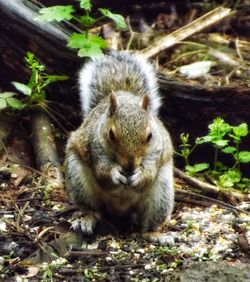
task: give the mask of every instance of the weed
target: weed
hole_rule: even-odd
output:
[[[250,163],[250,151],[241,151],[240,147],[243,138],[247,136],[249,132],[247,123],[243,123],[237,126],[233,126],[225,122],[222,118],[218,117],[208,126],[209,131],[207,135],[196,139],[194,145],[191,145],[189,139],[189,134],[182,133],[180,136],[181,141],[180,150],[177,154],[185,159],[186,170],[190,175],[194,175],[200,172],[206,172],[209,176],[213,177],[220,186],[229,188],[234,187],[246,191],[250,189],[250,179],[243,176],[243,172],[241,170],[241,164]],[[193,165],[189,165],[189,157],[197,146],[205,143],[210,144],[214,149],[214,159],[212,170],[209,163],[200,163]],[[229,166],[219,161],[219,154],[227,154],[231,156],[233,160],[233,165]]]
[[[122,29],[127,27],[124,19],[121,15],[113,13],[110,10],[102,8],[98,9],[100,13],[100,17],[95,18],[91,13],[92,9],[92,5],[91,0],[77,0],[83,13],[82,17],[77,15],[75,9],[72,5],[60,5],[43,8],[38,12],[42,15],[35,18],[35,20],[42,21],[49,21],[47,22],[56,21],[58,22],[66,20],[69,21],[71,20],[81,24],[80,25],[83,27],[84,33],[75,33],[70,36],[67,46],[74,49],[78,49],[78,57],[91,57],[102,54],[102,49],[107,47],[106,41],[101,37],[90,33],[89,30],[92,26],[101,20],[108,18],[112,19],[115,23],[117,29]]]

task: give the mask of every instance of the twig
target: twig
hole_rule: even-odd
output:
[[[125,265],[117,265],[109,266],[97,267],[97,270],[100,271],[108,271],[113,269],[118,270],[127,269],[131,269],[144,268],[145,266],[145,264],[129,264]],[[66,274],[70,275],[69,274],[83,273],[85,269],[91,269],[93,266],[90,267],[74,269],[62,268],[57,271],[61,274],[67,275]]]
[[[248,195],[244,195],[240,193],[233,191],[227,191],[223,190],[219,187],[209,184],[190,176],[186,174],[182,171],[176,168],[175,167],[174,171],[177,176],[184,180],[192,186],[203,190],[218,197],[219,196],[223,195],[227,197],[227,198],[231,198],[233,197],[241,201],[250,199],[250,196]]]
[[[103,256],[107,256],[108,254],[109,253],[97,250],[85,250],[81,251],[69,251],[64,255],[67,257],[76,257],[80,258],[88,256],[96,257]]]
[[[187,191],[185,191],[181,189],[175,188],[175,189],[177,193],[177,200],[179,201],[188,202],[194,204],[199,204],[205,206],[210,206],[212,205],[207,202],[208,201],[215,203],[222,207],[242,213],[248,214],[248,215],[250,214],[249,212],[226,203],[216,199],[202,195],[195,193]],[[202,202],[197,200],[191,199],[187,199],[187,196],[190,196],[200,198],[207,201],[205,202]],[[183,197],[184,196],[186,197]]]
[[[34,241],[37,242],[39,242],[44,235],[48,232],[52,230],[55,230],[55,227],[53,226],[49,226],[45,228],[35,237]]]
[[[130,21],[130,17],[127,17],[126,21],[127,21],[128,28],[130,33],[130,36],[128,42],[127,42],[125,50],[129,50],[131,45],[134,38],[134,32],[131,26]]]
[[[148,47],[142,50],[141,52],[146,58],[150,58],[156,55],[162,51],[176,44],[182,40],[204,29],[209,27],[214,24],[220,21],[231,14],[231,9],[222,7],[217,7],[217,8],[209,12],[190,23],[175,31],[165,36],[159,38],[155,40],[155,42]]]

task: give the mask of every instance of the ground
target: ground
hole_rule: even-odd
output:
[[[200,274],[200,281],[207,281],[200,272],[199,262],[226,262],[225,269],[225,278],[227,274],[227,264],[231,264],[236,276],[241,272],[243,279],[234,281],[245,281],[249,265],[250,219],[249,213],[250,203],[241,203],[238,207],[242,212],[230,210],[213,205],[208,207],[177,203],[169,226],[164,231],[175,240],[174,246],[162,246],[156,243],[152,244],[140,238],[139,234],[118,234],[110,224],[100,223],[97,227],[97,236],[89,238],[84,237],[80,234],[72,232],[70,225],[71,216],[74,209],[70,203],[67,193],[62,189],[49,190],[43,176],[26,174],[25,178],[16,186],[17,180],[22,174],[18,170],[11,174],[1,171],[1,213],[0,230],[1,234],[0,247],[1,252],[0,265],[1,278],[5,281],[69,281],[169,281],[180,281],[176,277],[195,275],[189,272],[185,273],[186,269],[198,269]],[[176,280],[170,280],[173,276]],[[195,281],[193,280],[180,280],[184,281]]]

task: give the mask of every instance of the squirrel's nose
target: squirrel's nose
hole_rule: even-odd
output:
[[[135,169],[135,163],[133,159],[129,159],[129,161],[127,163],[124,167],[125,168],[123,168],[126,175],[127,176],[131,176],[133,173]]]

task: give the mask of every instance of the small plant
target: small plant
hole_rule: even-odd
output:
[[[54,253],[55,258],[56,256],[57,258],[50,263],[44,263],[43,266],[43,271],[42,280],[43,282],[47,282],[49,281],[51,282],[56,281],[53,278],[55,271],[61,267],[63,267],[67,262],[68,261],[64,258],[58,258]]]
[[[83,280],[84,282],[86,278],[86,281],[105,281],[107,277],[107,273],[100,272],[97,268],[97,267],[93,266],[95,267],[90,268],[86,268],[84,271],[84,275],[83,273],[85,279]]]
[[[225,122],[222,118],[218,117],[208,126],[209,130],[207,135],[196,139],[194,145],[192,146],[189,141],[189,134],[182,133],[180,137],[181,141],[180,150],[177,154],[184,158],[186,166],[185,167],[187,172],[191,175],[206,171],[210,176],[214,177],[220,186],[229,188],[234,187],[244,190],[248,190],[250,186],[250,179],[243,176],[241,169],[241,164],[250,163],[250,151],[241,151],[240,147],[243,138],[249,134],[247,123],[243,123],[237,126],[233,126]],[[213,169],[208,170],[210,165],[207,163],[199,163],[192,166],[189,163],[189,158],[194,149],[199,145],[203,144],[208,143],[214,147],[214,160]],[[232,156],[233,161],[233,165],[229,166],[219,161],[219,154],[227,154]]]
[[[16,89],[26,96],[26,99],[23,100],[24,107],[30,107],[33,105],[39,105],[43,106],[46,99],[46,94],[45,89],[48,85],[57,81],[67,80],[69,77],[65,76],[50,75],[45,72],[45,65],[41,64],[35,57],[33,53],[28,52],[25,58],[26,64],[30,70],[31,74],[30,78],[27,84],[25,84],[18,82],[12,82]]]
[[[15,88],[23,94],[24,98],[20,99],[13,97],[17,95],[17,93],[11,92],[5,92],[0,94],[0,111],[5,109],[10,108],[14,110],[18,109],[19,110],[26,110],[38,105],[43,108],[47,108],[46,94],[45,89],[48,85],[57,81],[61,81],[69,78],[65,76],[50,75],[45,72],[45,65],[41,64],[35,57],[33,53],[29,52],[26,54],[25,61],[27,66],[31,72],[30,78],[27,84],[22,83],[18,82],[12,82]]]
[[[101,20],[108,18],[112,19],[115,23],[117,28],[120,29],[126,28],[126,24],[124,19],[121,15],[112,13],[110,10],[102,8],[98,9],[100,13],[100,17],[96,18],[91,14],[92,9],[92,5],[91,0],[78,0],[80,7],[83,11],[83,15],[79,17],[76,13],[75,8],[71,5],[65,5],[67,6],[60,5],[43,8],[38,13],[42,14],[34,19],[41,21],[49,21],[47,22],[56,21],[58,22],[66,20],[71,20],[77,22],[82,26],[85,31],[84,33],[75,33],[70,36],[67,46],[74,49],[78,49],[78,57],[90,57],[102,54],[102,49],[107,47],[106,41],[99,36],[89,33],[89,29],[95,24]]]
[[[184,158],[185,162],[185,165],[188,166],[189,164],[189,157],[193,151],[195,149],[196,145],[191,148],[191,146],[189,138],[189,133],[183,133],[180,135],[181,143],[180,148],[180,152],[178,153],[177,151],[177,154]]]
[[[209,168],[209,164],[207,163],[202,163],[196,164],[192,166],[189,163],[189,157],[192,153],[198,144],[199,143],[196,143],[192,146],[191,146],[188,133],[183,133],[180,135],[181,143],[180,148],[180,152],[176,152],[179,156],[183,157],[185,161],[185,168],[187,172],[191,175],[195,175],[197,173],[205,170]]]

